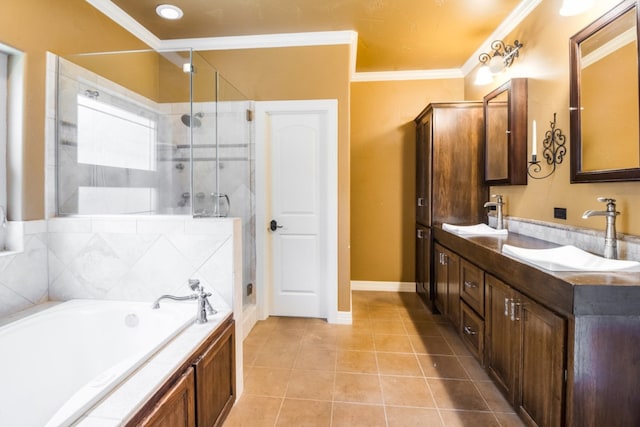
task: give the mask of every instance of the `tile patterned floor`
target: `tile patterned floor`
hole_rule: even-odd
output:
[[[353,292],[353,325],[331,325],[319,319],[272,317],[257,324],[244,342],[245,372],[245,391],[229,415],[224,427],[297,426],[448,426],[522,426],[521,421],[465,347],[450,325],[426,311],[415,293]]]

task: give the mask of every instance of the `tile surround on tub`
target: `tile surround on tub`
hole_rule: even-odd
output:
[[[511,232],[547,241],[561,245],[573,245],[584,250],[595,254],[602,255],[604,250],[604,225],[602,230],[596,230],[523,218],[504,216],[505,227]],[[624,259],[640,261],[640,237],[621,233],[617,233],[618,241],[618,249],[619,259]],[[489,215],[489,225],[495,228],[496,224],[495,215]]]

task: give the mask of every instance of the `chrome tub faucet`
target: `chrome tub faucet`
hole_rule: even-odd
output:
[[[502,208],[504,204],[503,200],[503,196],[501,194],[491,195],[492,198],[496,198],[496,202],[486,202],[484,205],[485,208],[492,207],[496,207],[496,213],[497,221],[496,230],[500,230],[504,228],[503,216],[503,212]]]
[[[604,257],[610,259],[617,259],[617,238],[615,222],[616,222],[616,216],[620,214],[616,209],[615,199],[603,197],[598,197],[597,201],[608,204],[606,206],[606,210],[602,211],[588,210],[583,213],[582,218],[585,219],[594,216],[605,216],[606,220],[605,238]]]
[[[177,300],[175,301],[198,300],[197,308],[196,323],[201,324],[207,322],[207,314],[213,315],[217,313],[208,300],[208,297],[213,295],[204,291],[204,287],[200,285],[200,281],[197,279],[189,279],[188,283],[190,287],[196,293],[185,296],[175,296],[166,294],[161,296],[154,301],[152,305],[152,309],[156,309],[160,308],[159,302],[164,299]]]

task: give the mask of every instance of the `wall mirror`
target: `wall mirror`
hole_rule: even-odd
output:
[[[517,184],[527,184],[526,168],[527,132],[527,80],[518,78],[510,80],[484,97],[485,135],[485,182],[490,185]]]
[[[571,152],[571,182],[631,181],[640,179],[640,130],[638,50],[638,1],[625,1],[570,38],[570,104]]]

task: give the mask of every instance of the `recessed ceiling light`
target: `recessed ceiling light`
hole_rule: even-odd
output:
[[[173,20],[180,19],[183,15],[183,11],[176,6],[168,4],[162,4],[156,7],[156,13],[161,17],[165,19]]]

